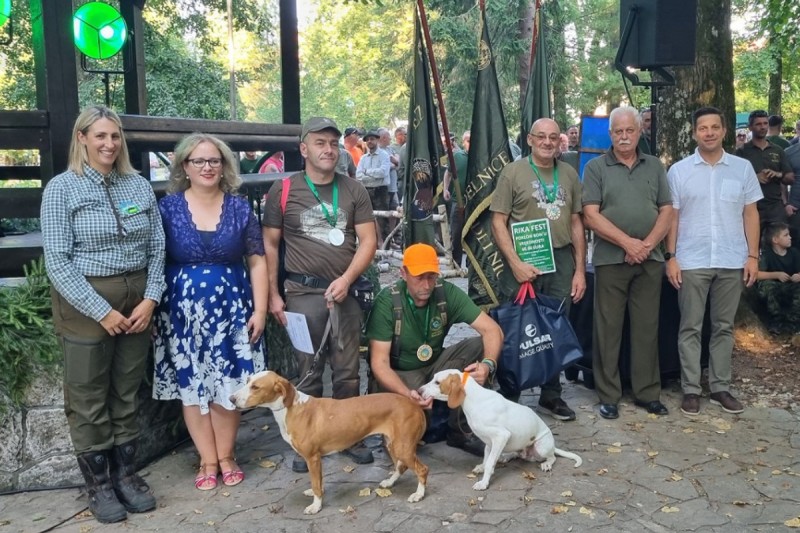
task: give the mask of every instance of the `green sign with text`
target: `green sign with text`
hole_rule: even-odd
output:
[[[515,223],[511,225],[511,232],[516,252],[523,262],[533,265],[543,273],[556,272],[549,221],[547,218]]]

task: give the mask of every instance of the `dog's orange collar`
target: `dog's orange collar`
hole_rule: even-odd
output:
[[[464,370],[462,377],[462,386],[465,386],[467,382],[467,380],[469,376],[469,372],[465,371]]]

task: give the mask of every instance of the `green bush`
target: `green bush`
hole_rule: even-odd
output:
[[[43,260],[39,259],[25,269],[26,280],[21,285],[0,287],[0,391],[8,395],[15,404],[20,404],[27,389],[38,371],[60,363],[61,357],[53,327],[49,288],[49,284],[44,267]]]

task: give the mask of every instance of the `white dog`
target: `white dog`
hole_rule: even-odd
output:
[[[575,468],[583,464],[579,455],[556,448],[553,435],[549,428],[534,411],[527,407],[505,399],[498,393],[480,386],[468,373],[453,369],[437,372],[429,383],[420,388],[419,392],[423,397],[446,401],[451,409],[461,406],[471,429],[485,444],[484,460],[471,471],[476,474],[483,473],[483,478],[472,486],[474,490],[486,490],[496,464],[505,451],[502,462],[518,457],[530,461],[541,462],[542,471],[550,471],[557,455],[575,460]]]

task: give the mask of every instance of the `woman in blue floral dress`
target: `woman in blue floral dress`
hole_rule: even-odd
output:
[[[195,480],[196,489],[209,490],[217,487],[217,476],[221,471],[223,484],[230,486],[240,483],[245,477],[233,458],[240,415],[229,399],[230,394],[243,385],[249,376],[265,368],[264,332],[268,297],[267,269],[260,227],[246,198],[234,194],[241,180],[236,171],[237,163],[230,149],[216,137],[193,133],[176,146],[171,172],[170,194],[159,202],[166,236],[167,264],[165,271],[167,288],[156,315],[157,335],[155,344],[154,399],[181,399],[186,424],[200,457],[200,470]]]

